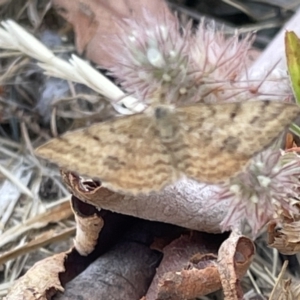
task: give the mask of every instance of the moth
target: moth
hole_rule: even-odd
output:
[[[67,133],[46,143],[35,150],[37,155],[70,171],[93,178],[99,179],[104,187],[114,191],[129,194],[148,193],[154,191],[158,191],[184,177],[211,184],[221,183],[241,172],[253,156],[267,147],[300,115],[300,109],[296,104],[270,101],[248,101],[231,103],[195,104],[179,107],[160,104],[150,107],[143,113],[118,118],[101,123],[97,123],[86,128]]]

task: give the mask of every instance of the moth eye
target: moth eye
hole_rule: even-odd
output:
[[[155,110],[155,117],[156,119],[160,119],[164,118],[167,114],[167,110],[166,109],[161,107],[157,107]]]

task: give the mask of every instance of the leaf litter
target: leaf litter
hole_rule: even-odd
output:
[[[30,150],[54,134],[88,125],[93,122],[105,120],[116,114],[104,98],[94,91],[80,84],[45,77],[34,60],[30,59],[17,50],[1,50],[0,96],[0,114],[1,134],[0,145],[2,184],[0,189],[1,197],[1,214],[0,243],[3,280],[0,286],[0,297],[5,296],[15,280],[28,270],[25,276],[23,291],[31,284],[36,288],[40,288],[39,282],[44,282],[40,276],[46,268],[50,281],[38,291],[41,299],[49,297],[59,291],[63,291],[63,286],[72,276],[67,279],[57,276],[65,273],[66,268],[70,266],[70,261],[80,264],[82,258],[72,246],[72,241],[70,236],[74,234],[76,224],[73,219],[67,190],[61,181],[59,172],[55,166],[41,164],[32,154]],[[74,52],[74,37],[70,26],[57,16],[53,10],[49,1],[0,1],[0,19],[5,20],[10,18],[15,20],[27,30],[32,32],[58,55],[64,59]],[[286,258],[266,246],[264,233],[256,241],[257,253],[246,262],[254,261],[241,283],[245,292],[245,299],[257,299],[258,295],[269,295],[274,287],[270,299],[290,299],[291,292],[297,295],[297,278],[300,274],[294,273],[292,259],[289,267],[283,266],[283,271],[279,274],[281,263]],[[92,206],[84,205],[73,197],[73,208],[76,216],[83,222],[102,224],[104,219],[106,227],[113,229],[116,220],[130,227],[137,221],[127,217],[122,217],[105,211],[100,214]],[[118,246],[109,251],[101,250],[92,258],[87,259],[79,269],[83,270],[100,253],[107,252],[108,258],[100,256],[100,265],[97,270],[101,272],[109,262],[114,261],[117,256],[120,261],[125,257],[128,242],[121,239],[118,254]],[[179,244],[185,239],[190,240],[185,229],[178,229],[177,236],[171,236],[169,229],[164,237],[160,237],[160,243],[171,246],[170,239]],[[172,3],[178,9],[180,18],[185,20],[187,12],[200,17],[194,8],[188,9],[181,3]],[[143,280],[143,285],[138,293],[145,293],[154,275],[153,269],[149,269]],[[89,224],[86,229],[77,230],[77,238],[81,242],[90,235]],[[161,259],[150,250],[148,265],[158,266]],[[145,269],[147,265],[141,266],[137,255],[124,268],[136,261],[136,269],[127,272],[134,274],[135,270]],[[97,242],[102,227],[96,228],[93,237],[87,240]],[[220,293],[209,296],[203,296],[198,299],[222,299]],[[200,244],[209,246],[212,236],[208,235]],[[156,246],[158,237],[154,234],[149,245]],[[94,243],[86,250],[80,250],[85,255],[93,251]],[[47,260],[41,260],[33,269],[28,269],[38,260],[48,255]],[[87,280],[91,283],[97,271],[93,270]],[[177,271],[193,273],[192,269],[182,270],[180,265]],[[230,10],[233,15],[235,9],[239,9],[239,5],[233,5]],[[213,262],[218,254],[208,256],[208,260]],[[95,292],[96,286],[92,285],[83,291],[91,290]],[[298,254],[295,255],[294,269],[298,264]],[[201,260],[194,257],[194,268]],[[249,16],[254,17],[255,9],[250,9]],[[108,246],[107,238],[103,233],[101,237]],[[158,247],[161,253],[167,251],[165,247]],[[286,273],[289,279],[282,279],[282,273]],[[242,6],[242,11],[247,14],[247,6]],[[184,247],[189,248],[189,242],[185,240]],[[133,277],[129,280],[134,283],[138,280]],[[259,36],[258,43],[266,40]],[[260,20],[261,15],[257,15],[255,20]],[[186,261],[191,258],[192,254],[188,254]],[[128,239],[132,243],[132,232]],[[171,259],[170,268],[175,265]],[[117,262],[115,269],[121,267]],[[53,252],[62,252],[53,256]],[[73,270],[74,274],[78,274],[78,270]],[[224,5],[221,0],[217,5]],[[194,255],[201,253],[198,249]],[[66,285],[66,296],[69,291]],[[116,278],[110,282],[118,282]],[[81,291],[83,296],[89,295]],[[19,293],[16,288],[13,293]],[[176,271],[172,276],[178,275]],[[115,91],[120,96],[120,91]],[[121,107],[118,112],[123,112]],[[115,236],[110,234],[110,239]]]

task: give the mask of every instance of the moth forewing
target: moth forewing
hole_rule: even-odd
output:
[[[250,159],[257,153],[268,147],[300,114],[300,110],[297,105],[288,103],[267,101],[248,101],[235,103],[195,104],[176,108],[165,105],[161,106],[157,105],[150,113],[142,113],[92,125],[87,128],[68,133],[58,138],[53,139],[36,149],[36,154],[62,167],[80,174],[100,179],[103,185],[115,191],[134,194],[161,190],[167,185],[174,183],[182,176],[209,183],[219,183],[235,175],[242,170]]]

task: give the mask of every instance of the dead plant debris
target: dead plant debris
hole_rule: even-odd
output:
[[[139,216],[149,221],[140,220],[127,202],[129,197],[121,197],[101,188],[97,182],[91,180],[87,181],[67,172],[60,173],[56,167],[40,161],[33,155],[33,149],[53,136],[128,112],[123,106],[117,107],[106,101],[109,96],[97,84],[99,74],[90,66],[74,56],[70,64],[66,63],[74,52],[95,64],[110,64],[110,58],[103,55],[98,46],[104,34],[117,33],[118,27],[111,23],[111,16],[136,17],[142,15],[142,4],[153,14],[159,13],[157,9],[167,10],[167,6],[160,0],[150,2],[125,0],[120,1],[90,0],[81,1],[45,0],[0,0],[0,20],[13,20],[45,45],[44,51],[30,51],[30,35],[23,42],[0,50],[0,299],[92,299],[158,299],[224,299],[241,299],[243,293],[245,299],[299,299],[300,290],[298,217],[283,212],[282,219],[269,224],[268,231],[269,237],[268,244],[265,231],[254,241],[238,233],[224,234],[202,233],[196,230],[218,233],[222,216],[219,211],[215,220],[202,219],[198,223],[191,219],[187,220],[181,210],[166,212],[165,223],[177,224],[173,215],[177,215],[181,227],[157,222],[155,207],[147,208],[147,202],[143,202]],[[230,35],[237,27],[242,32],[257,31],[255,46],[261,49],[253,51],[251,59],[254,64],[262,50],[271,43],[276,32],[281,29],[296,11],[298,19],[300,0],[252,1],[230,1],[214,0],[196,1],[178,0],[167,3],[184,25],[192,18],[195,27],[201,18],[214,19],[216,28],[222,28]],[[298,141],[291,136],[287,136],[286,148],[297,147]],[[117,213],[120,201],[128,208],[127,214],[133,217]],[[82,68],[88,68],[95,80],[90,80],[81,73]],[[61,73],[61,79],[45,75],[38,63],[42,64],[48,74]],[[128,95],[126,103],[133,109],[141,110]],[[113,92],[116,98],[124,97],[124,93],[116,86]],[[47,59],[55,56],[55,69],[49,67]],[[199,215],[199,208],[194,207],[188,214]],[[300,29],[290,24],[299,33]],[[67,68],[70,72],[67,77],[65,72]],[[224,294],[218,292],[223,287]],[[197,192],[208,192],[201,189]]]

